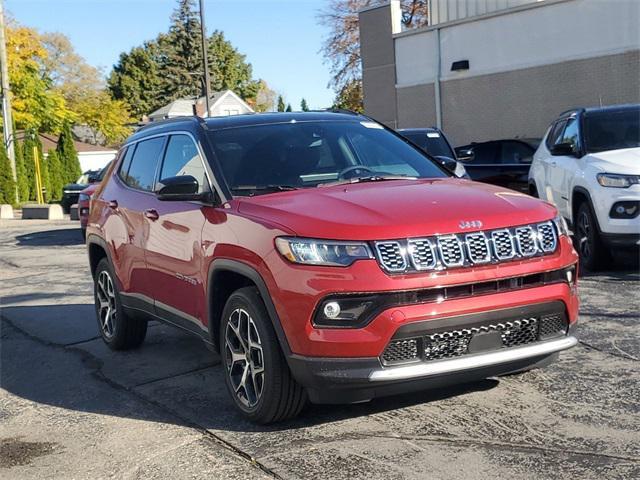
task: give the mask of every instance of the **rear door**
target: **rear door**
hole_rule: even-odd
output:
[[[544,145],[546,150],[540,159],[543,168],[544,176],[544,185],[542,185],[542,191],[538,191],[541,198],[556,205],[558,205],[552,183],[553,179],[556,174],[557,158],[551,154],[550,149],[559,141],[567,121],[563,119],[557,121],[551,128]]]
[[[123,291],[130,306],[153,311],[153,287],[150,283],[145,258],[145,246],[148,233],[148,226],[143,213],[155,204],[153,189],[156,171],[165,141],[165,137],[155,137],[129,146],[115,180],[120,184],[116,195],[108,188],[103,192],[103,196],[119,219],[120,228],[116,229],[110,226],[104,230],[122,230],[119,235],[123,240],[117,251],[119,264],[124,271],[123,280]]]
[[[154,285],[155,314],[184,328],[198,332],[203,331],[204,309],[206,305],[203,272],[202,228],[205,222],[204,211],[209,207],[199,202],[181,201],[160,201],[154,198],[153,206],[144,218],[145,228],[148,237],[146,243],[146,258],[150,282]],[[193,138],[188,134],[176,133],[169,137],[159,171],[157,189],[161,188],[163,179],[176,176],[190,175],[196,178],[201,192],[211,191],[201,154]]]

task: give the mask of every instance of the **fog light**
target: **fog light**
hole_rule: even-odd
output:
[[[566,272],[567,281],[570,285],[572,283],[573,279],[573,272],[571,269],[567,269]]]
[[[323,311],[325,317],[329,319],[333,319],[337,318],[340,314],[341,310],[340,306],[338,302],[332,301],[334,302],[329,302],[325,304]]]
[[[610,217],[620,219],[631,219],[637,217],[640,212],[640,201],[621,201],[615,203],[612,207],[610,211]]]

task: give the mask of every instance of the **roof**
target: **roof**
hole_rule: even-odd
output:
[[[181,116],[193,116],[193,107],[197,101],[204,100],[204,96],[197,99],[193,98],[184,98],[175,100],[151,113],[148,115],[150,118],[159,117],[163,118]],[[210,98],[210,108],[214,108],[218,102],[227,96],[232,96],[237,102],[242,104],[251,111],[254,111],[246,102],[231,90],[222,90],[224,91],[214,92]]]
[[[163,133],[181,128],[191,129],[198,125],[210,130],[217,130],[240,127],[298,122],[343,121],[371,121],[368,117],[358,114],[327,111],[316,111],[314,112],[287,112],[253,113],[228,116],[203,118],[192,116],[175,118],[152,122],[136,131],[125,143],[145,137],[150,133]]]
[[[558,118],[566,117],[581,112],[588,114],[590,113],[619,112],[625,111],[636,110],[640,108],[640,104],[621,104],[617,105],[613,105],[581,108],[577,108],[565,111],[559,114]]]
[[[102,152],[107,153],[107,152],[112,153],[116,151],[115,149],[87,143],[74,140],[73,142],[76,150],[79,154],[84,153]],[[39,133],[38,135],[42,144],[44,153],[50,150],[55,150],[58,142],[59,136],[57,135],[46,133]],[[25,136],[25,131],[16,131],[16,139],[23,141]]]
[[[420,133],[435,132],[440,133],[439,129],[438,129],[434,127],[427,127],[425,128],[408,128],[398,129],[397,132],[404,133]]]

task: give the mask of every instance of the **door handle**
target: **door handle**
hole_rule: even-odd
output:
[[[148,209],[144,211],[144,213],[145,217],[153,221],[157,220],[159,217],[159,216],[158,212],[154,209]]]
[[[109,209],[110,208],[114,210],[118,208],[118,202],[116,200],[112,200],[108,202]]]

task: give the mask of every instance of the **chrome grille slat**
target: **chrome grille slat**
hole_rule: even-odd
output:
[[[433,244],[429,239],[410,239],[408,242],[408,249],[409,255],[416,270],[427,270],[435,268],[437,263],[436,254]]]
[[[549,254],[558,248],[558,234],[552,221],[541,223],[493,230],[435,236],[426,238],[414,238],[403,240],[373,241],[378,262],[387,272],[394,273],[440,269],[444,269],[503,262],[519,258],[526,258]]]

